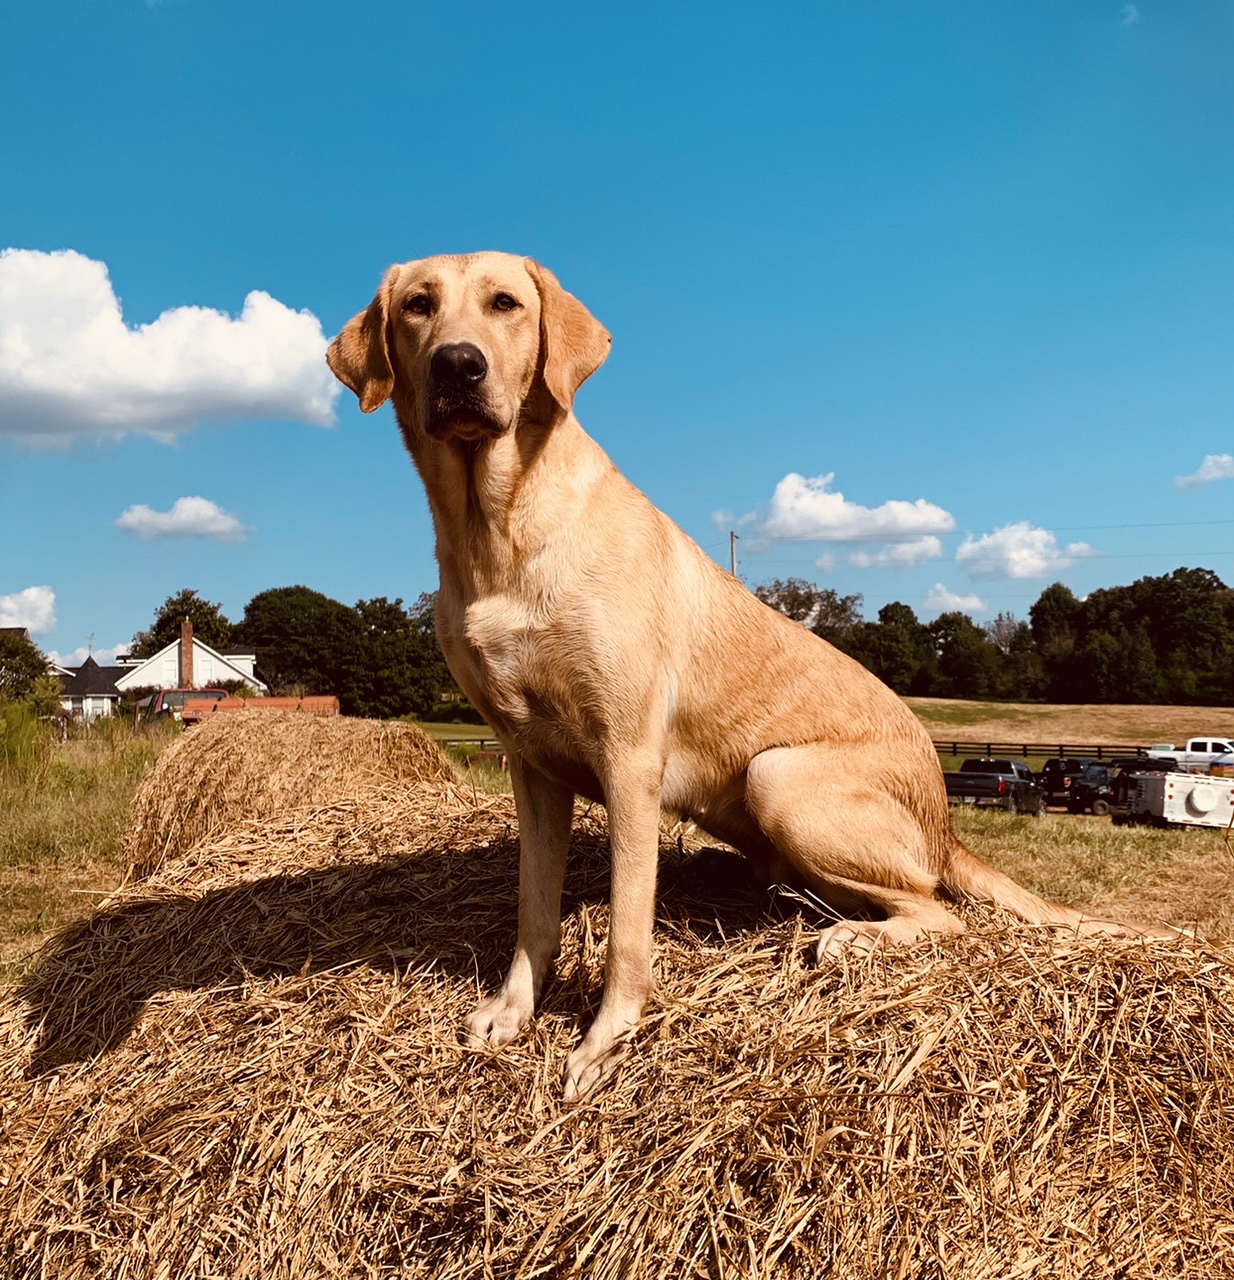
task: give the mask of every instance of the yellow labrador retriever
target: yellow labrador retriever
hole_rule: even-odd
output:
[[[877,915],[830,928],[819,943],[819,955],[963,930],[938,893],[998,903],[1029,921],[1083,926],[1080,914],[1036,897],[971,855],[951,832],[943,779],[929,737],[898,697],[859,664],[756,599],[626,480],[572,414],[573,395],[609,353],[610,335],[549,271],[530,259],[498,253],[430,257],[390,267],[369,307],[346,325],[328,350],[329,366],[369,413],[392,398],[402,436],[427,489],[440,561],[437,634],[454,677],[500,738],[508,754],[520,828],[518,936],[512,964],[501,988],[465,1020],[471,1043],[507,1044],[531,1017],[542,982],[559,948],[562,883],[576,793],[607,806],[612,846],[611,907],[605,986],[599,1013],[565,1068],[565,1097],[585,1094],[614,1068],[649,996],[660,810],[677,811],[746,855],[765,880],[803,884],[842,914]]]

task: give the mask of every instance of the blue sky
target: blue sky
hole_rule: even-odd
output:
[[[437,582],[426,504],[387,407],[368,418],[320,370],[324,342],[367,302],[389,262],[488,247],[543,260],[614,334],[613,353],[576,402],[579,418],[627,474],[723,564],[733,528],[748,583],[795,575],[863,596],[867,617],[895,598],[928,617],[958,602],[979,620],[1027,607],[1055,579],[1081,593],[1190,564],[1234,580],[1234,8],[1230,0],[1171,3],[864,3],[659,5],[319,3],[314,0],[46,0],[0,13],[0,427],[0,623],[26,622],[48,652],[122,647],[170,593],[191,586],[238,618],[257,591],[301,582],[343,600],[417,595]]]

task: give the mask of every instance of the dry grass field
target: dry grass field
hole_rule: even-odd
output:
[[[1207,733],[1234,735],[1234,708],[1111,705],[1014,704],[923,698],[904,699],[935,739],[960,738],[1043,743],[1100,743],[1144,745],[1169,741],[1176,743]]]

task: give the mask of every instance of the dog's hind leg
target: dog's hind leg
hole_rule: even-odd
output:
[[[572,820],[573,791],[524,765],[517,756],[510,754],[509,763],[520,829],[518,933],[514,957],[504,982],[497,994],[481,1003],[464,1021],[465,1039],[474,1046],[486,1044],[497,1046],[511,1042],[531,1016],[546,974],[560,947],[562,888]]]
[[[931,933],[963,933],[964,924],[935,897],[940,879],[932,868],[931,834],[911,807],[887,788],[879,770],[853,752],[817,743],[765,750],[751,761],[746,776],[746,806],[763,834],[808,887],[841,914],[879,911],[884,919],[846,921],[825,932],[819,942],[818,956],[834,954],[848,947],[870,950],[886,943],[909,943]]]

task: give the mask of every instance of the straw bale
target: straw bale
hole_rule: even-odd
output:
[[[940,1278],[1219,1277],[1234,1273],[1234,975],[1225,959],[1195,943],[1083,942],[970,910],[968,936],[814,968],[808,957],[816,922],[798,910],[772,911],[736,888],[719,899],[666,837],[656,936],[657,997],[615,1079],[579,1106],[562,1106],[559,1072],[600,997],[608,870],[602,810],[578,811],[567,883],[562,955],[535,1023],[502,1051],[468,1051],[455,1034],[464,1012],[499,980],[513,941],[517,862],[512,801],[425,786],[383,790],[233,828],[143,882],[125,885],[87,920],[62,932],[0,1008],[0,1253],[13,1280],[152,1280],[583,1276]]]
[[[330,803],[382,783],[453,780],[453,770],[436,744],[418,728],[407,723],[305,715],[266,709],[252,709],[211,719],[185,733],[164,752],[137,792],[122,848],[131,876],[142,877],[181,854],[199,840],[220,832],[237,820],[273,816],[297,805]]]

